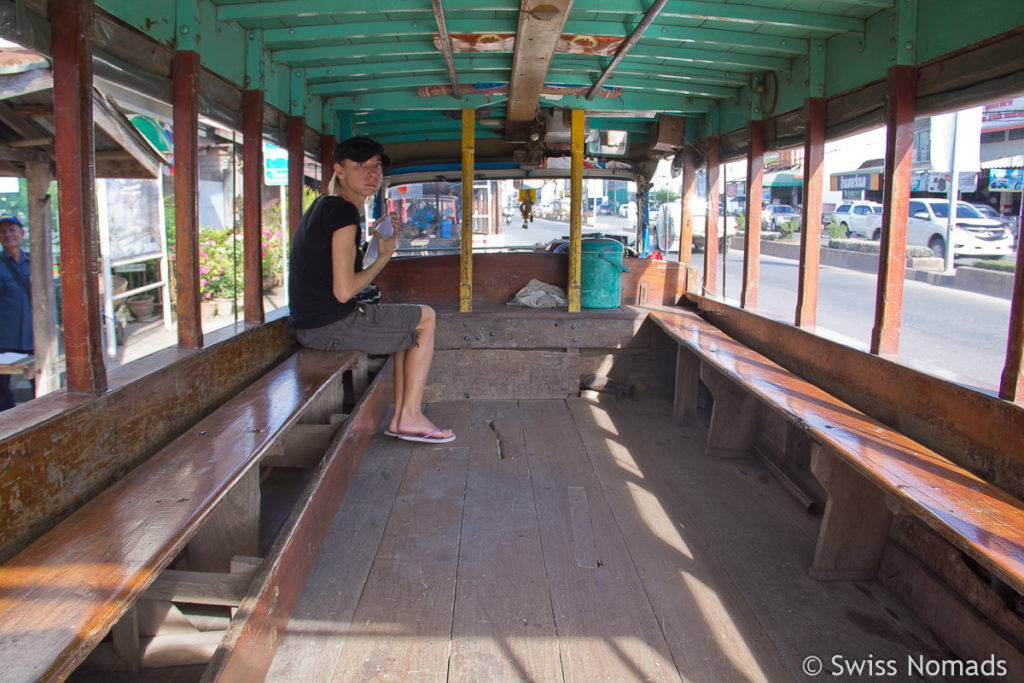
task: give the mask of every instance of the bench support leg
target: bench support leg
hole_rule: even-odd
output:
[[[892,514],[887,506],[884,493],[831,451],[815,443],[812,447],[812,471],[829,494],[810,575],[818,580],[862,580],[875,579],[892,522]]]
[[[188,545],[188,563],[190,571],[228,572],[234,555],[256,556],[259,551],[259,511],[260,505],[259,468],[253,467],[228,494],[193,538]]]
[[[737,386],[731,381],[721,375],[705,363],[701,363],[700,377],[713,396],[713,407],[705,455],[712,457],[732,457],[748,455],[753,446],[758,418],[758,401],[753,395]]]
[[[695,421],[697,415],[700,367],[700,362],[697,357],[683,346],[678,346],[674,398],[673,423],[683,425],[692,425]]]
[[[130,672],[135,673],[139,671],[141,658],[138,611],[137,605],[132,604],[117,623],[111,629],[112,643],[115,654],[128,668]]]

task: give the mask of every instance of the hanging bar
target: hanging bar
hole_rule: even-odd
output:
[[[744,234],[744,254],[741,299],[741,308],[757,308],[761,225],[761,213],[763,186],[763,165],[765,125],[763,120],[754,119],[749,122],[749,130],[747,168],[746,224]]]
[[[473,286],[472,279],[473,199],[475,141],[475,109],[462,109],[462,210],[460,276],[460,312],[472,312]]]
[[[588,92],[586,96],[587,101],[591,101],[604,83],[611,75],[620,63],[642,37],[646,30],[662,11],[667,4],[669,0],[656,0],[655,4],[649,9],[640,23],[629,36],[619,47],[614,57],[598,79]]]
[[[457,78],[450,35],[447,29],[446,22],[442,5],[441,0],[432,0],[432,8],[438,30],[438,36],[452,88],[452,96],[457,100],[461,99],[461,89]]]
[[[243,142],[243,236],[245,261],[244,268],[244,320],[248,323],[260,323],[264,321],[262,289],[262,196],[263,174],[262,134],[264,119],[264,94],[262,90],[245,90],[242,94]]]
[[[906,256],[906,237],[912,167],[912,155],[917,76],[916,67],[896,65],[890,68],[887,77],[886,125],[887,129],[885,168],[883,179],[883,214],[874,326],[871,339],[871,352],[878,354],[898,354]]]
[[[821,234],[824,146],[825,142],[825,100],[821,98],[809,98],[806,105],[807,127],[805,132],[804,155],[803,202],[797,301],[795,324],[801,327],[813,327],[816,323],[816,311],[818,292]]]
[[[582,240],[582,193],[584,134],[585,110],[573,109],[571,113],[571,152],[570,185],[570,228],[568,298],[568,312],[579,312],[581,307],[580,275]]]

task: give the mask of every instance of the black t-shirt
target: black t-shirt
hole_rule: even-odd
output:
[[[291,246],[289,284],[289,302],[292,328],[316,328],[332,323],[347,316],[357,306],[353,301],[339,302],[333,293],[332,242],[334,232],[350,225],[358,226],[354,237],[356,251],[354,272],[362,271],[362,255],[359,249],[361,235],[359,210],[352,203],[338,196],[325,195],[318,198],[303,215],[296,229]]]

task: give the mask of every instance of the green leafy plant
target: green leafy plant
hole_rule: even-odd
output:
[[[779,225],[780,240],[788,240],[792,238],[794,234],[798,233],[800,230],[800,219],[796,218],[792,218]]]
[[[1000,259],[998,260],[979,260],[973,263],[971,267],[1002,272],[1015,273],[1016,265],[1015,261],[1006,259]]]
[[[829,223],[825,225],[825,230],[832,239],[845,239],[846,235],[845,232],[835,220],[830,218]]]
[[[828,248],[865,253],[878,254],[880,250],[880,242],[856,239],[830,239]],[[909,245],[905,248],[907,257],[918,258],[925,258],[932,257],[935,255],[930,248],[921,246]]]

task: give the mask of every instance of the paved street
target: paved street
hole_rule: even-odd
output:
[[[928,372],[988,391],[994,391],[998,386],[1005,358],[1010,306],[1009,300],[908,280],[905,284],[899,360],[909,365],[916,365]],[[867,349],[874,320],[875,275],[827,266],[822,266],[820,273],[820,291],[817,315],[819,332],[859,348]],[[791,323],[796,313],[797,261],[761,255],[760,263],[759,312]],[[739,302],[742,272],[742,251],[730,248],[724,269],[720,268],[719,291],[724,276],[726,297]],[[693,265],[703,272],[703,254],[695,253]]]

